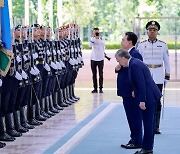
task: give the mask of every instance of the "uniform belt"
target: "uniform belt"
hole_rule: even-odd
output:
[[[148,68],[158,68],[163,66],[163,64],[147,64]]]

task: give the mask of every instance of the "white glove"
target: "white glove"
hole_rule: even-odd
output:
[[[23,54],[23,58],[25,62],[27,61],[27,57],[24,55]]]
[[[35,75],[37,75],[36,72],[33,67],[31,67],[30,74]]]
[[[40,72],[39,70],[35,65],[34,67],[35,72],[36,70],[36,74],[37,76]]]
[[[82,62],[83,60],[83,59],[79,54],[79,58]]]
[[[18,56],[17,55],[16,60],[18,63],[21,62],[21,58]]]
[[[48,64],[46,62],[44,67],[46,71],[50,71],[50,68]]]
[[[71,47],[71,52],[74,53],[75,51],[73,50],[75,49]]]
[[[58,69],[56,64],[53,62],[52,61],[50,66],[54,69],[57,70]]]
[[[165,88],[168,82],[168,80],[164,79],[164,86]]]
[[[64,54],[65,54],[65,53],[64,49],[61,49],[61,53]]]
[[[60,62],[62,68],[66,68],[65,64],[61,61]]]
[[[2,85],[2,80],[0,78],[0,88]]]
[[[22,76],[16,71],[15,78],[18,80],[22,80]]]
[[[56,64],[59,70],[62,70],[61,64],[58,62],[56,62]]]
[[[36,53],[34,54],[33,55],[33,59],[36,59],[38,56],[38,54]]]
[[[48,56],[51,55],[50,51],[48,50],[47,49],[47,54]]]
[[[75,65],[75,63],[73,59],[71,58],[70,57],[69,62],[71,65]]]
[[[78,60],[74,58],[72,59],[74,60],[76,65],[78,65]]]
[[[26,71],[25,73],[22,69],[22,77],[23,79],[27,79],[28,77],[26,73]]]
[[[53,49],[53,54],[56,55],[56,51],[54,50]]]
[[[60,50],[57,50],[57,52],[60,56]]]
[[[81,61],[79,57],[77,57],[77,60],[80,65],[81,63]]]

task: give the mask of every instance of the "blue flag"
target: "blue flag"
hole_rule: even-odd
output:
[[[5,76],[7,73],[10,67],[11,63],[12,55],[13,55],[11,51],[11,35],[10,24],[9,11],[8,4],[8,0],[1,0],[0,5],[0,32],[1,36],[0,40],[2,40],[3,45],[0,49],[0,74],[3,76]]]
[[[5,48],[8,50],[11,50],[11,35],[10,22],[9,13],[8,0],[4,0],[4,7],[0,8],[1,10],[1,14],[0,12],[1,18],[1,39],[4,44],[5,44]]]

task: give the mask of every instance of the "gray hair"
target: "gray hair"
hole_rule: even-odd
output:
[[[131,56],[127,50],[123,49],[119,49],[115,54],[115,58],[119,58],[118,57],[120,58],[125,57],[123,58],[130,59],[131,57]]]

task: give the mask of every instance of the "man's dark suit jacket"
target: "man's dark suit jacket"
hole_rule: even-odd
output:
[[[160,99],[162,95],[159,89],[152,78],[151,74],[150,73],[149,68],[141,61],[135,58],[131,58],[129,62],[129,78],[133,88],[135,94],[135,98],[136,98],[138,102],[144,102],[147,104],[145,105],[150,105],[153,103],[157,103],[157,99],[158,101]]]
[[[131,86],[129,82],[128,73],[128,68],[124,67],[122,67],[121,70],[117,71],[118,74],[117,79],[117,94],[118,96],[127,97],[131,97],[132,95],[132,91]],[[140,53],[133,47],[130,51],[131,52],[129,52],[132,57],[137,58],[141,60],[143,60],[143,59]]]

